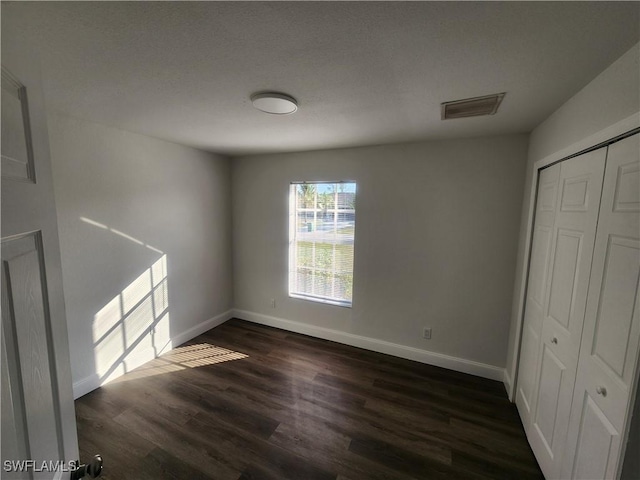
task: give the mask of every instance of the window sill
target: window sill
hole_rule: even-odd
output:
[[[348,308],[352,308],[352,302],[329,299],[321,297],[291,293],[290,292],[288,297],[301,300],[306,300],[314,302],[319,303],[341,307]]]

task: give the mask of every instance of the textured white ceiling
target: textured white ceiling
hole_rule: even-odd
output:
[[[535,126],[639,40],[640,2],[130,2],[64,2],[2,3],[2,22],[17,22],[42,42],[45,93],[50,107],[70,115],[212,151],[230,154],[304,150],[531,131]],[[497,116],[440,121],[440,102],[507,91]],[[270,116],[252,108],[249,95],[262,90],[282,91],[299,99],[299,112],[289,116]]]

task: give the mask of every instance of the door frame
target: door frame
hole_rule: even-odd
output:
[[[39,264],[41,289],[48,354],[47,367],[51,376],[52,411],[56,409],[56,432],[61,458],[53,458],[45,460],[69,462],[78,460],[78,446],[69,352],[69,344],[65,309],[57,218],[56,213],[45,99],[42,84],[40,49],[35,39],[29,36],[19,23],[6,22],[4,17],[2,24],[2,53],[3,77],[7,68],[11,79],[17,81],[27,94],[21,105],[23,121],[28,118],[27,151],[31,153],[35,175],[30,181],[24,181],[6,176],[2,178],[2,240],[7,241],[34,233]],[[52,479],[68,478],[70,467],[68,462],[66,466],[60,465]]]
[[[527,213],[524,253],[518,263],[521,273],[519,279],[520,287],[517,293],[517,302],[514,351],[511,363],[505,370],[505,384],[510,402],[515,402],[515,395],[517,391],[518,373],[522,345],[523,327],[532,246],[539,175],[541,170],[557,163],[609,145],[635,134],[640,134],[640,111],[569,146],[542,159],[535,162],[532,167],[531,184],[529,192],[529,203]],[[633,408],[635,401],[635,394],[640,378],[640,350],[639,357],[636,361],[636,371],[634,383],[631,387],[631,395],[629,408]],[[627,421],[624,432],[623,445],[620,453],[622,459],[624,457],[631,416],[627,413]],[[619,462],[618,477],[624,462]],[[508,371],[512,372],[513,378],[509,377]]]

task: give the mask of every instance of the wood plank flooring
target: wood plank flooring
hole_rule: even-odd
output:
[[[539,479],[543,477],[528,444],[515,407],[508,400],[502,383],[368,351],[233,319],[76,401],[76,408],[81,459],[85,461],[98,452],[105,458],[103,479],[213,479],[217,480],[256,479],[328,480],[389,479]]]

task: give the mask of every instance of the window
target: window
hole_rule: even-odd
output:
[[[289,296],[344,306],[352,305],[356,184],[347,182],[332,183],[322,182],[292,184],[290,188],[290,234],[289,257]]]

